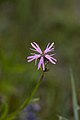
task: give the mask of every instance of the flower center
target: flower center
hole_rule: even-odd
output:
[[[41,57],[45,57],[44,52],[42,52]]]

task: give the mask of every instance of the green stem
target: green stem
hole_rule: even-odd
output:
[[[72,89],[72,96],[73,104],[73,108],[74,116],[75,120],[79,120],[78,109],[77,110],[78,104],[78,103],[76,91],[74,80],[73,73],[71,69],[70,70],[71,79]]]
[[[44,76],[44,72],[43,72],[39,80],[34,89],[29,98],[27,98],[24,102],[19,108],[18,110],[11,114],[5,119],[8,120],[14,120],[15,119],[17,115],[19,115],[20,112],[30,103],[36,92],[40,85],[42,81]]]

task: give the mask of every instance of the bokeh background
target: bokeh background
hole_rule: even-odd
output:
[[[56,54],[55,57],[56,57],[58,61],[56,65],[48,64],[49,70],[45,75],[44,79],[35,96],[35,98],[39,98],[39,101],[36,103],[40,105],[40,110],[37,114],[37,117],[41,120],[58,120],[58,115],[65,116],[65,117],[71,119],[69,120],[74,120],[73,115],[72,98],[72,94],[70,76],[69,68],[71,67],[73,70],[74,75],[77,94],[78,99],[78,103],[80,103],[80,65],[80,10],[80,1],[78,0],[0,0],[0,104],[4,102],[6,102],[7,103],[9,108],[8,113],[9,114],[16,110],[27,97],[29,97],[34,88],[36,84],[38,79],[40,78],[41,72],[37,70],[37,65],[35,68],[34,62],[30,63],[28,63],[26,58],[30,53],[30,43],[34,41],[38,43],[41,47],[43,49],[45,48],[49,41],[50,42],[55,42],[55,50]],[[15,120],[26,120],[22,118],[24,117],[20,117]]]

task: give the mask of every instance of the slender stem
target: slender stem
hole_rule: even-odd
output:
[[[77,110],[78,106],[78,103],[76,91],[74,80],[73,73],[71,69],[70,70],[71,79],[72,89],[72,94],[73,106],[74,118],[75,120],[79,120],[78,109]]]
[[[44,72],[42,72],[42,74],[39,80],[34,89],[29,98],[27,98],[24,102],[19,108],[18,110],[11,114],[5,119],[7,120],[14,120],[14,117],[15,119],[17,115],[30,103],[36,92],[40,85],[42,81],[44,76]]]

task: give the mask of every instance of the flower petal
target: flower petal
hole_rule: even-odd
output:
[[[36,50],[32,48],[29,49],[36,52]]]
[[[42,54],[42,51],[38,44],[36,42],[32,42],[36,45],[38,51],[40,51],[38,52]]]
[[[54,41],[50,46],[50,43],[48,43],[48,44],[45,50],[44,49],[44,54],[49,53],[47,52],[51,52],[55,49],[54,48],[53,49]]]
[[[36,49],[38,48],[32,43],[31,42],[32,47]]]
[[[49,49],[53,47],[54,43],[54,41],[49,47]]]
[[[50,54],[51,57],[55,55],[56,53],[52,54]]]
[[[51,59],[55,61],[56,62],[58,61],[54,58],[52,56]]]
[[[34,58],[30,59],[27,61],[30,62],[34,60]]]
[[[48,49],[50,48],[46,48],[44,52],[45,55],[46,53],[54,51],[54,48]]]
[[[41,66],[41,64],[44,71],[45,69],[44,62],[44,58],[42,56],[38,64],[38,68],[39,70]]]
[[[37,43],[34,42],[32,43],[31,44],[34,49],[31,48],[31,50],[35,51],[41,54],[42,54],[42,50],[41,49]]]
[[[48,48],[50,44],[49,42],[46,48]]]
[[[45,55],[45,56],[51,63],[56,64],[56,62],[57,60],[49,55]]]
[[[38,54],[34,54],[36,55],[30,56],[27,57],[29,63],[30,62],[34,60],[37,59],[42,55]]]

